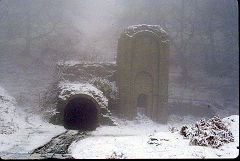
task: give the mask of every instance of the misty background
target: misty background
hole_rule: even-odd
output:
[[[56,62],[73,60],[78,61],[85,61],[104,62],[115,61],[117,53],[117,43],[121,33],[127,26],[140,24],[159,25],[168,32],[170,39],[170,50],[169,101],[173,100],[182,101],[187,100],[200,101],[202,100],[213,103],[217,103],[221,108],[228,108],[229,111],[238,112],[239,104],[239,57],[238,4],[237,0],[40,0],[36,1],[30,0],[0,0],[0,85],[18,100],[19,105],[31,107],[33,109],[37,109],[39,104],[39,98],[53,80]]]

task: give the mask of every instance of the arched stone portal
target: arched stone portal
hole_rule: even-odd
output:
[[[77,97],[70,99],[64,109],[64,114],[63,119],[64,127],[68,129],[79,130],[95,130],[98,125],[99,120],[98,113],[98,106],[93,100],[86,97],[80,97],[82,96],[78,97]]]
[[[152,109],[152,95],[153,89],[152,78],[150,74],[146,72],[140,72],[136,75],[134,83],[134,94],[133,92],[135,102],[134,105],[135,108],[137,108],[136,110],[147,115],[147,116],[151,117]]]
[[[146,115],[147,114],[148,100],[148,96],[145,94],[140,94],[137,99],[137,111],[138,113]]]
[[[166,120],[167,116],[163,111],[166,111],[166,104],[168,101],[168,79],[169,73],[168,69],[169,61],[169,42],[167,33],[158,25],[137,25],[131,26],[125,29],[118,41],[117,64],[118,70],[118,74],[117,85],[119,89],[120,105],[120,110],[127,118],[132,119],[137,115],[138,106],[145,103],[141,103],[140,98],[144,99],[147,98],[147,104],[146,111],[147,115],[154,120]]]
[[[144,94],[140,94],[138,97],[137,102],[137,107],[142,108],[147,108],[148,104],[148,96]]]

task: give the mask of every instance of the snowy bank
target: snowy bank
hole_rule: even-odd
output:
[[[50,140],[55,135],[66,130],[62,127],[53,125],[43,121],[40,115],[29,112],[24,111],[22,107],[18,107],[14,98],[8,95],[7,91],[0,87],[0,114],[1,112],[0,119],[0,157],[4,159],[12,159],[20,157],[20,154],[26,154],[30,151],[44,144]]]
[[[18,125],[17,125],[15,120],[16,116],[16,106],[15,108],[16,103],[15,99],[13,97],[9,96],[7,92],[1,87],[0,88],[0,123],[0,134],[11,134],[15,132],[18,128]]]
[[[223,119],[224,121],[232,132],[235,141],[227,144],[225,144],[218,149],[210,147],[199,146],[189,145],[189,139],[184,139],[179,133],[179,131],[173,132],[169,131],[168,128],[169,124],[167,125],[157,124],[146,118],[142,117],[133,121],[116,120],[119,126],[113,127],[104,126],[97,128],[97,130],[91,133],[89,137],[73,144],[70,149],[73,157],[78,159],[85,158],[99,158],[103,159],[108,158],[125,158],[129,159],[144,158],[236,158],[239,153],[239,149],[236,148],[239,146],[239,115],[234,115]]]

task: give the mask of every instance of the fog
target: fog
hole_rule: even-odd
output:
[[[207,99],[214,102],[221,100],[221,106],[227,106],[238,112],[239,102],[239,56],[238,5],[236,0],[133,0],[43,0],[36,1],[30,0],[0,0],[0,85],[18,100],[18,103],[34,108],[38,108],[39,98],[46,88],[52,81],[55,68],[56,62],[72,60],[80,61],[111,62],[116,60],[117,50],[117,45],[121,32],[130,25],[144,24],[155,25],[159,25],[168,32],[170,39],[170,70],[169,99],[173,100],[182,93],[182,97],[177,98],[183,100],[194,95],[194,100],[201,100],[202,96],[206,93],[213,97]],[[199,91],[203,92],[196,96]]]

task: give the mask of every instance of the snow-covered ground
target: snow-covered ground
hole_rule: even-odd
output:
[[[13,153],[27,153],[44,144],[51,140],[51,138],[65,131],[66,130],[64,127],[60,126],[53,125],[44,121],[37,115],[31,114],[31,116],[27,116],[25,112],[21,112],[23,113],[21,115],[19,111],[19,117],[17,121],[19,127],[17,131],[10,135],[0,134],[0,141],[1,145],[0,148],[0,152]]]
[[[182,135],[180,135],[178,131],[174,132],[169,131],[169,127],[175,127],[179,129],[183,125],[193,123],[201,118],[193,117],[182,117],[174,115],[171,115],[167,124],[158,124],[148,119],[147,117],[138,115],[140,116],[134,121],[127,121],[114,117],[118,126],[99,126],[96,130],[91,132],[83,139],[72,144],[69,149],[73,157],[78,159],[83,158],[236,158],[239,153],[239,149],[236,148],[239,146],[239,115],[233,115],[223,119],[233,134],[235,141],[224,145],[218,149],[210,148],[212,147],[193,146],[189,144],[189,139],[184,139]],[[30,112],[24,111],[28,108],[16,107],[15,99],[8,95],[6,91],[1,88],[0,93],[1,127],[2,133],[0,133],[0,157],[4,159],[12,159],[27,158],[27,156],[21,156],[21,154],[26,154],[50,141],[52,137],[53,137],[67,130],[62,126],[52,125],[41,119],[40,115]],[[8,133],[5,131],[11,131]]]
[[[143,116],[139,116],[136,120],[130,121],[116,120],[119,125],[114,127],[104,126],[97,128],[97,130],[92,132],[90,136],[85,139],[78,141],[80,142],[73,143],[70,149],[73,157],[78,159],[87,158],[134,158],[134,159],[139,158],[236,158],[239,153],[239,149],[236,147],[239,146],[239,115],[234,115],[223,119],[228,124],[228,126],[232,132],[235,139],[235,142],[224,145],[218,149],[214,149],[210,147],[196,146],[189,145],[189,139],[184,139],[182,135],[179,134],[179,132],[170,132],[168,127],[175,127],[179,128],[186,120],[189,124],[194,119],[188,118],[179,123],[170,122],[166,125],[159,124],[155,123]]]
[[[0,134],[0,157],[3,158],[10,159],[15,158],[19,158],[15,155],[25,154],[46,143],[51,140],[51,138],[62,132],[66,130],[63,126],[56,126],[46,122],[41,119],[40,115],[24,111],[22,107],[16,107],[16,103],[14,98],[8,95],[4,89],[0,87],[0,98],[1,96],[0,105],[1,114],[0,121],[1,124],[0,129],[1,133]]]

